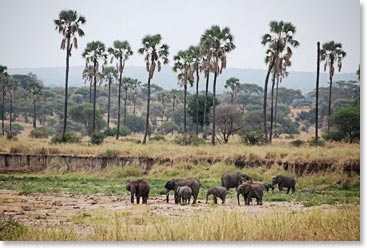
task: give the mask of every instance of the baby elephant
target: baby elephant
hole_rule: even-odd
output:
[[[141,203],[140,202],[140,197],[142,197],[142,202],[143,204],[147,204],[147,200],[149,195],[150,187],[150,186],[147,180],[145,179],[138,179],[134,180],[127,180],[126,183],[126,188],[130,193],[131,203],[134,203],[134,194],[136,197],[137,204]]]
[[[272,192],[274,192],[274,187],[271,183],[256,181],[252,182],[255,183],[261,184],[264,188],[264,191],[269,192],[269,189],[272,189]]]
[[[208,203],[208,199],[209,195],[213,195],[214,203],[217,204],[217,197],[218,197],[222,200],[222,204],[226,203],[225,202],[225,199],[228,192],[225,187],[212,187],[207,190],[206,201],[206,203]]]
[[[289,192],[291,188],[293,194],[295,192],[295,188],[296,180],[292,177],[280,175],[278,175],[274,177],[273,176],[272,183],[273,186],[278,184],[279,191],[282,191],[283,187],[287,188],[287,195]]]
[[[185,203],[189,204],[191,199],[192,191],[192,189],[188,186],[178,186],[176,191],[178,199],[178,203],[180,204],[182,199],[182,202]]]
[[[246,205],[250,205],[251,199],[254,198],[257,200],[257,205],[262,205],[262,199],[264,188],[263,186],[257,183],[247,182],[246,183],[242,183],[237,189],[237,195],[238,205],[240,205],[240,203],[239,196],[242,194],[244,198],[245,204]]]

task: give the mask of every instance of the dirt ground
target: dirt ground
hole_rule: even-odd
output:
[[[233,195],[229,197],[224,205],[220,204],[214,206],[213,204],[205,204],[205,201],[199,200],[197,204],[193,205],[176,205],[173,201],[173,196],[170,196],[170,203],[165,203],[165,196],[155,197],[150,197],[147,206],[136,205],[129,202],[129,197],[114,196],[94,195],[55,194],[35,193],[23,195],[16,191],[8,190],[0,190],[0,221],[12,219],[19,223],[29,227],[44,228],[51,228],[63,225],[76,227],[81,233],[89,228],[89,224],[82,221],[80,222],[76,221],[77,218],[81,218],[105,215],[112,217],[114,212],[120,213],[122,216],[134,214],[140,215],[153,214],[164,216],[189,216],[195,213],[214,211],[239,211],[249,215],[263,215],[270,214],[274,211],[288,212],[292,213],[309,211],[313,208],[305,207],[301,204],[292,202],[264,202],[262,206],[256,206],[254,200],[251,206],[244,206],[243,198],[241,201],[241,206],[238,206]],[[338,208],[337,206],[323,205],[318,207],[330,210]],[[213,203],[212,198],[209,203]]]

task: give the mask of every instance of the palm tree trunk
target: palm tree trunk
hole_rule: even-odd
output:
[[[107,130],[109,130],[110,116],[110,102],[111,90],[111,86],[112,82],[110,78],[109,80],[108,89],[108,109],[107,124]]]
[[[234,96],[235,95],[231,94],[231,105],[233,105],[233,100]]]
[[[207,139],[207,132],[205,126],[206,128],[206,122],[207,116],[206,112],[207,106],[208,90],[209,84],[209,74],[210,76],[209,72],[206,76],[206,86],[205,95],[204,106],[203,121],[203,125],[204,129],[203,136],[204,139]]]
[[[267,115],[266,111],[267,105],[267,99],[268,83],[271,71],[274,65],[275,61],[275,57],[274,55],[273,60],[271,65],[268,69],[268,71],[265,79],[264,92],[263,112],[264,125],[264,129],[265,139],[268,141],[267,121]]]
[[[36,112],[36,99],[34,99],[33,102],[34,111],[33,116],[33,128],[36,128],[36,115],[37,117]]]
[[[199,95],[199,69],[197,66],[196,71],[196,80],[197,78],[196,85],[196,136],[198,136],[199,130],[199,97],[198,99]]]
[[[67,38],[66,57],[66,66],[65,85],[65,91],[64,110],[64,121],[63,126],[62,141],[65,142],[65,135],[67,127],[67,110],[68,92],[68,85],[69,67],[70,48],[70,36],[69,34]]]
[[[90,82],[89,97],[89,103],[93,104],[92,103],[92,91],[93,81],[93,77],[90,78]]]
[[[97,76],[95,72],[94,79],[94,84],[93,101],[93,118],[92,133],[96,132],[95,131],[96,125],[96,90],[97,80]],[[94,61],[94,67],[95,69],[97,65],[97,61]]]
[[[212,107],[213,109],[213,113],[212,117],[213,115],[212,132],[212,136],[211,141],[212,145],[215,145],[215,132],[216,124],[215,126],[216,118],[215,114],[216,108],[215,104],[216,92],[216,86],[217,72],[214,73],[213,90],[213,103]]]
[[[332,77],[330,77],[330,82],[329,95],[328,110],[328,132],[330,131],[331,121],[331,104],[332,88]]]
[[[10,111],[9,116],[10,114],[9,125],[10,133],[12,133],[12,120],[13,104],[13,94],[10,94]]]
[[[125,127],[126,124],[127,112],[127,91],[128,91],[127,87],[123,88],[125,89],[125,93],[124,104],[124,119],[123,123]]]
[[[149,75],[148,79],[148,83],[147,87],[148,85],[147,100],[147,108],[146,119],[145,130],[144,137],[142,143],[143,144],[147,143],[146,142],[146,139],[148,135],[149,123],[149,118],[150,102],[150,82],[151,78]]]
[[[186,100],[187,96],[187,84],[185,84],[184,87],[184,134],[186,138],[186,128],[187,130],[186,125],[187,125],[186,120],[186,106],[187,98]]]
[[[134,96],[133,103],[133,113],[135,117],[136,115],[136,96]]]
[[[3,86],[2,93],[2,136],[5,136],[5,128],[4,123],[5,115],[4,111],[5,113],[5,90]]]
[[[121,98],[121,94],[122,78],[122,71],[120,71],[119,79],[118,94],[118,112],[117,123],[117,127],[116,140],[120,139],[119,138],[120,130],[120,112]],[[120,58],[120,66],[122,63],[122,58]]]
[[[319,83],[320,65],[320,42],[317,42],[317,67],[316,84],[316,99],[315,122],[315,145],[318,146],[318,110],[319,104],[318,106],[319,92]]]
[[[279,75],[277,78],[276,88],[275,103],[274,118],[274,130],[276,130],[277,126],[277,109],[278,97],[278,93],[279,79]]]
[[[270,121],[270,125],[269,140],[270,144],[272,141],[273,129],[273,125],[274,109],[274,95],[275,79],[275,70],[273,73],[272,85],[271,94],[271,108]]]

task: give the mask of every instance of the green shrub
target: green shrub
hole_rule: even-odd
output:
[[[196,136],[194,133],[189,134],[183,135],[182,135],[175,137],[174,141],[172,141],[176,144],[181,145],[192,145],[196,146],[200,145],[205,144],[205,140]]]
[[[48,138],[49,135],[47,129],[44,127],[37,127],[39,128],[34,128],[31,132],[29,136],[32,138]]]
[[[286,134],[285,139],[293,139],[296,137],[294,135],[290,134],[288,135],[287,136]]]
[[[305,145],[306,142],[305,142],[301,140],[297,139],[298,140],[291,141],[290,144],[295,147],[299,147],[303,145]]]
[[[314,137],[312,137],[311,140],[308,141],[308,144],[311,146],[316,146],[316,141]],[[321,139],[318,139],[318,146],[325,146],[325,140]]]
[[[119,154],[117,150],[114,150],[109,148],[107,149],[106,150],[104,156],[110,159],[118,157],[118,153]]]
[[[17,140],[17,133],[15,132],[8,132],[6,136],[6,139],[11,140]]]
[[[258,131],[252,131],[248,132],[242,133],[240,135],[241,139],[241,143],[245,144],[246,145],[262,145],[267,143],[265,135],[262,132]]]
[[[327,131],[323,133],[322,138],[327,141],[342,141],[345,137],[345,136],[342,131],[336,130],[329,130],[331,131]]]
[[[95,145],[101,145],[103,142],[105,138],[106,137],[104,133],[98,132],[94,132],[91,136],[91,138],[90,142]]]
[[[20,135],[23,130],[24,132],[24,127],[21,125],[17,123],[12,123],[12,132],[14,132],[18,135],[19,133]],[[5,124],[5,128],[6,130],[10,130],[10,128],[9,124]]]
[[[165,137],[157,134],[158,135],[156,135],[153,137],[149,138],[150,141],[166,141]]]
[[[81,141],[81,137],[74,133],[70,132],[66,132],[65,134],[65,138],[63,141],[62,136],[62,134],[60,133],[55,134],[51,139],[51,143],[53,144],[66,143],[80,143]]]
[[[131,134],[131,130],[127,127],[123,125],[121,126],[120,127],[120,136],[127,136]],[[106,130],[105,129],[104,134],[107,136],[116,136],[117,130],[117,128],[111,128]]]
[[[24,225],[20,224],[14,220],[10,219],[11,220],[6,220],[2,219],[4,220],[0,220],[0,240],[5,241],[16,240],[18,240],[27,233],[27,229]]]

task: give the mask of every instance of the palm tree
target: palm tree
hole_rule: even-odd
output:
[[[91,63],[92,63],[93,69],[94,82],[93,99],[93,118],[92,133],[94,133],[96,124],[95,122],[96,118],[96,92],[97,78],[97,74],[99,70],[99,60],[101,60],[106,64],[107,55],[105,52],[105,46],[102,42],[98,41],[93,41],[89,43],[88,43],[82,55],[86,60],[86,67]]]
[[[200,82],[199,72],[202,71],[202,58],[200,48],[200,46],[190,46],[189,49],[189,51],[193,60],[192,63],[193,68],[195,72],[196,80],[196,94],[195,98],[196,106],[196,136],[198,136],[199,128],[199,80]]]
[[[211,66],[210,61],[211,63],[212,52],[211,50],[208,42],[205,42],[205,44],[202,44],[201,42],[207,41],[210,37],[203,37],[207,34],[204,34],[201,39],[201,40],[200,45],[200,50],[202,58],[202,70],[204,71],[204,75],[206,79],[205,95],[204,102],[204,107],[203,114],[204,112],[203,119],[203,126],[207,126],[207,116],[206,112],[207,106],[208,93],[209,83],[210,74]],[[204,128],[203,137],[205,139],[207,139],[207,128]]]
[[[270,21],[270,33],[263,35],[261,44],[269,46],[266,53],[267,55],[265,61],[268,66],[268,70],[265,81],[264,94],[263,112],[264,122],[264,133],[267,140],[271,143],[272,137],[273,113],[274,85],[275,87],[275,77],[281,63],[282,62],[278,60],[284,56],[290,56],[292,53],[291,47],[298,47],[300,43],[292,38],[297,29],[290,22],[276,21]],[[266,114],[268,82],[270,74],[273,70],[272,98],[271,109],[271,124],[269,138],[267,131],[267,118]]]
[[[174,55],[174,61],[173,71],[179,74],[177,76],[179,84],[184,87],[184,135],[186,135],[187,125],[186,117],[187,107],[187,86],[189,82],[192,87],[192,85],[194,81],[194,77],[193,58],[189,50],[185,50],[187,51],[179,51],[175,57]]]
[[[131,96],[132,101],[133,105],[133,115],[136,116],[136,103],[138,94],[138,90],[139,90],[141,86],[141,82],[137,79],[133,79],[132,82],[130,89],[132,91]]]
[[[104,67],[102,73],[102,79],[107,82],[108,90],[108,101],[107,110],[108,108],[107,115],[107,130],[109,130],[110,118],[111,99],[111,88],[112,84],[117,78],[117,69],[111,66],[109,67]]]
[[[83,78],[85,83],[87,83],[89,80],[89,103],[92,103],[92,90],[93,82],[94,74],[93,76],[94,70],[92,65],[87,65],[89,66],[85,67],[82,73],[82,78]]]
[[[205,31],[204,35],[201,38],[201,45],[204,49],[202,50],[211,50],[211,55],[212,61],[211,59],[210,64],[211,69],[210,71],[214,73],[213,88],[213,109],[212,138],[211,143],[215,146],[215,114],[216,84],[217,76],[222,73],[223,69],[225,69],[227,60],[226,54],[236,48],[233,42],[234,39],[232,34],[230,32],[230,28],[226,27],[222,29],[219,26],[215,25],[210,28],[210,29]]]
[[[5,119],[5,97],[7,89],[9,85],[9,76],[7,73],[7,67],[5,66],[0,65],[0,80],[1,86],[0,90],[2,98],[2,134],[4,137],[5,133],[4,121]]]
[[[331,118],[330,119],[331,113],[331,106],[332,86],[332,82],[335,70],[335,66],[334,68],[335,62],[336,64],[340,73],[342,66],[342,59],[346,56],[346,52],[342,50],[342,45],[341,43],[337,43],[333,41],[329,41],[331,42],[324,43],[320,52],[320,57],[321,61],[324,61],[324,70],[325,72],[328,66],[329,68],[329,78],[330,82],[329,93],[328,114],[328,131],[330,130]]]
[[[33,104],[33,128],[37,128],[36,127],[37,111],[36,104],[38,96],[40,96],[42,93],[42,85],[37,82],[31,82],[30,84],[29,82],[27,89],[29,98],[32,100]]]
[[[145,55],[146,69],[148,73],[147,92],[147,108],[144,138],[143,139],[142,144],[145,144],[148,133],[149,123],[150,96],[150,82],[153,77],[156,67],[157,67],[159,73],[161,68],[161,64],[168,64],[169,47],[165,44],[161,44],[161,37],[160,33],[155,35],[147,35],[142,39],[142,43],[143,47],[138,50],[139,53]]]
[[[78,48],[77,36],[81,37],[84,36],[84,31],[80,27],[82,23],[83,25],[86,21],[85,17],[79,15],[76,11],[70,10],[64,10],[59,13],[59,19],[55,19],[54,24],[56,25],[56,29],[59,33],[63,35],[63,37],[60,48],[63,50],[66,49],[66,64],[65,85],[65,89],[64,112],[64,120],[63,127],[62,140],[65,141],[65,136],[67,125],[67,110],[68,88],[69,64],[69,58],[71,55],[71,51],[73,47]]]
[[[111,59],[111,63],[113,62],[113,58],[117,60],[116,68],[117,66],[119,74],[118,99],[118,108],[117,127],[116,140],[120,139],[119,138],[120,130],[120,116],[121,94],[122,80],[122,76],[125,66],[126,61],[128,60],[131,55],[133,55],[133,52],[128,41],[121,41],[117,40],[113,42],[113,47],[108,48],[108,51],[110,55],[112,55]]]
[[[316,98],[315,121],[315,145],[318,146],[318,119],[319,101],[319,83],[320,65],[320,43],[318,40],[317,45],[317,66],[316,83]]]
[[[123,122],[124,126],[126,125],[127,113],[127,105],[128,91],[132,86],[134,82],[134,79],[127,77],[128,78],[123,78],[122,83],[123,81],[123,87],[125,91],[124,104],[124,118]]]
[[[228,88],[232,91],[230,92],[231,98],[231,104],[233,105],[234,96],[237,95],[240,89],[240,86],[239,79],[234,77],[232,77],[227,80],[225,86],[224,86],[227,90]]]

